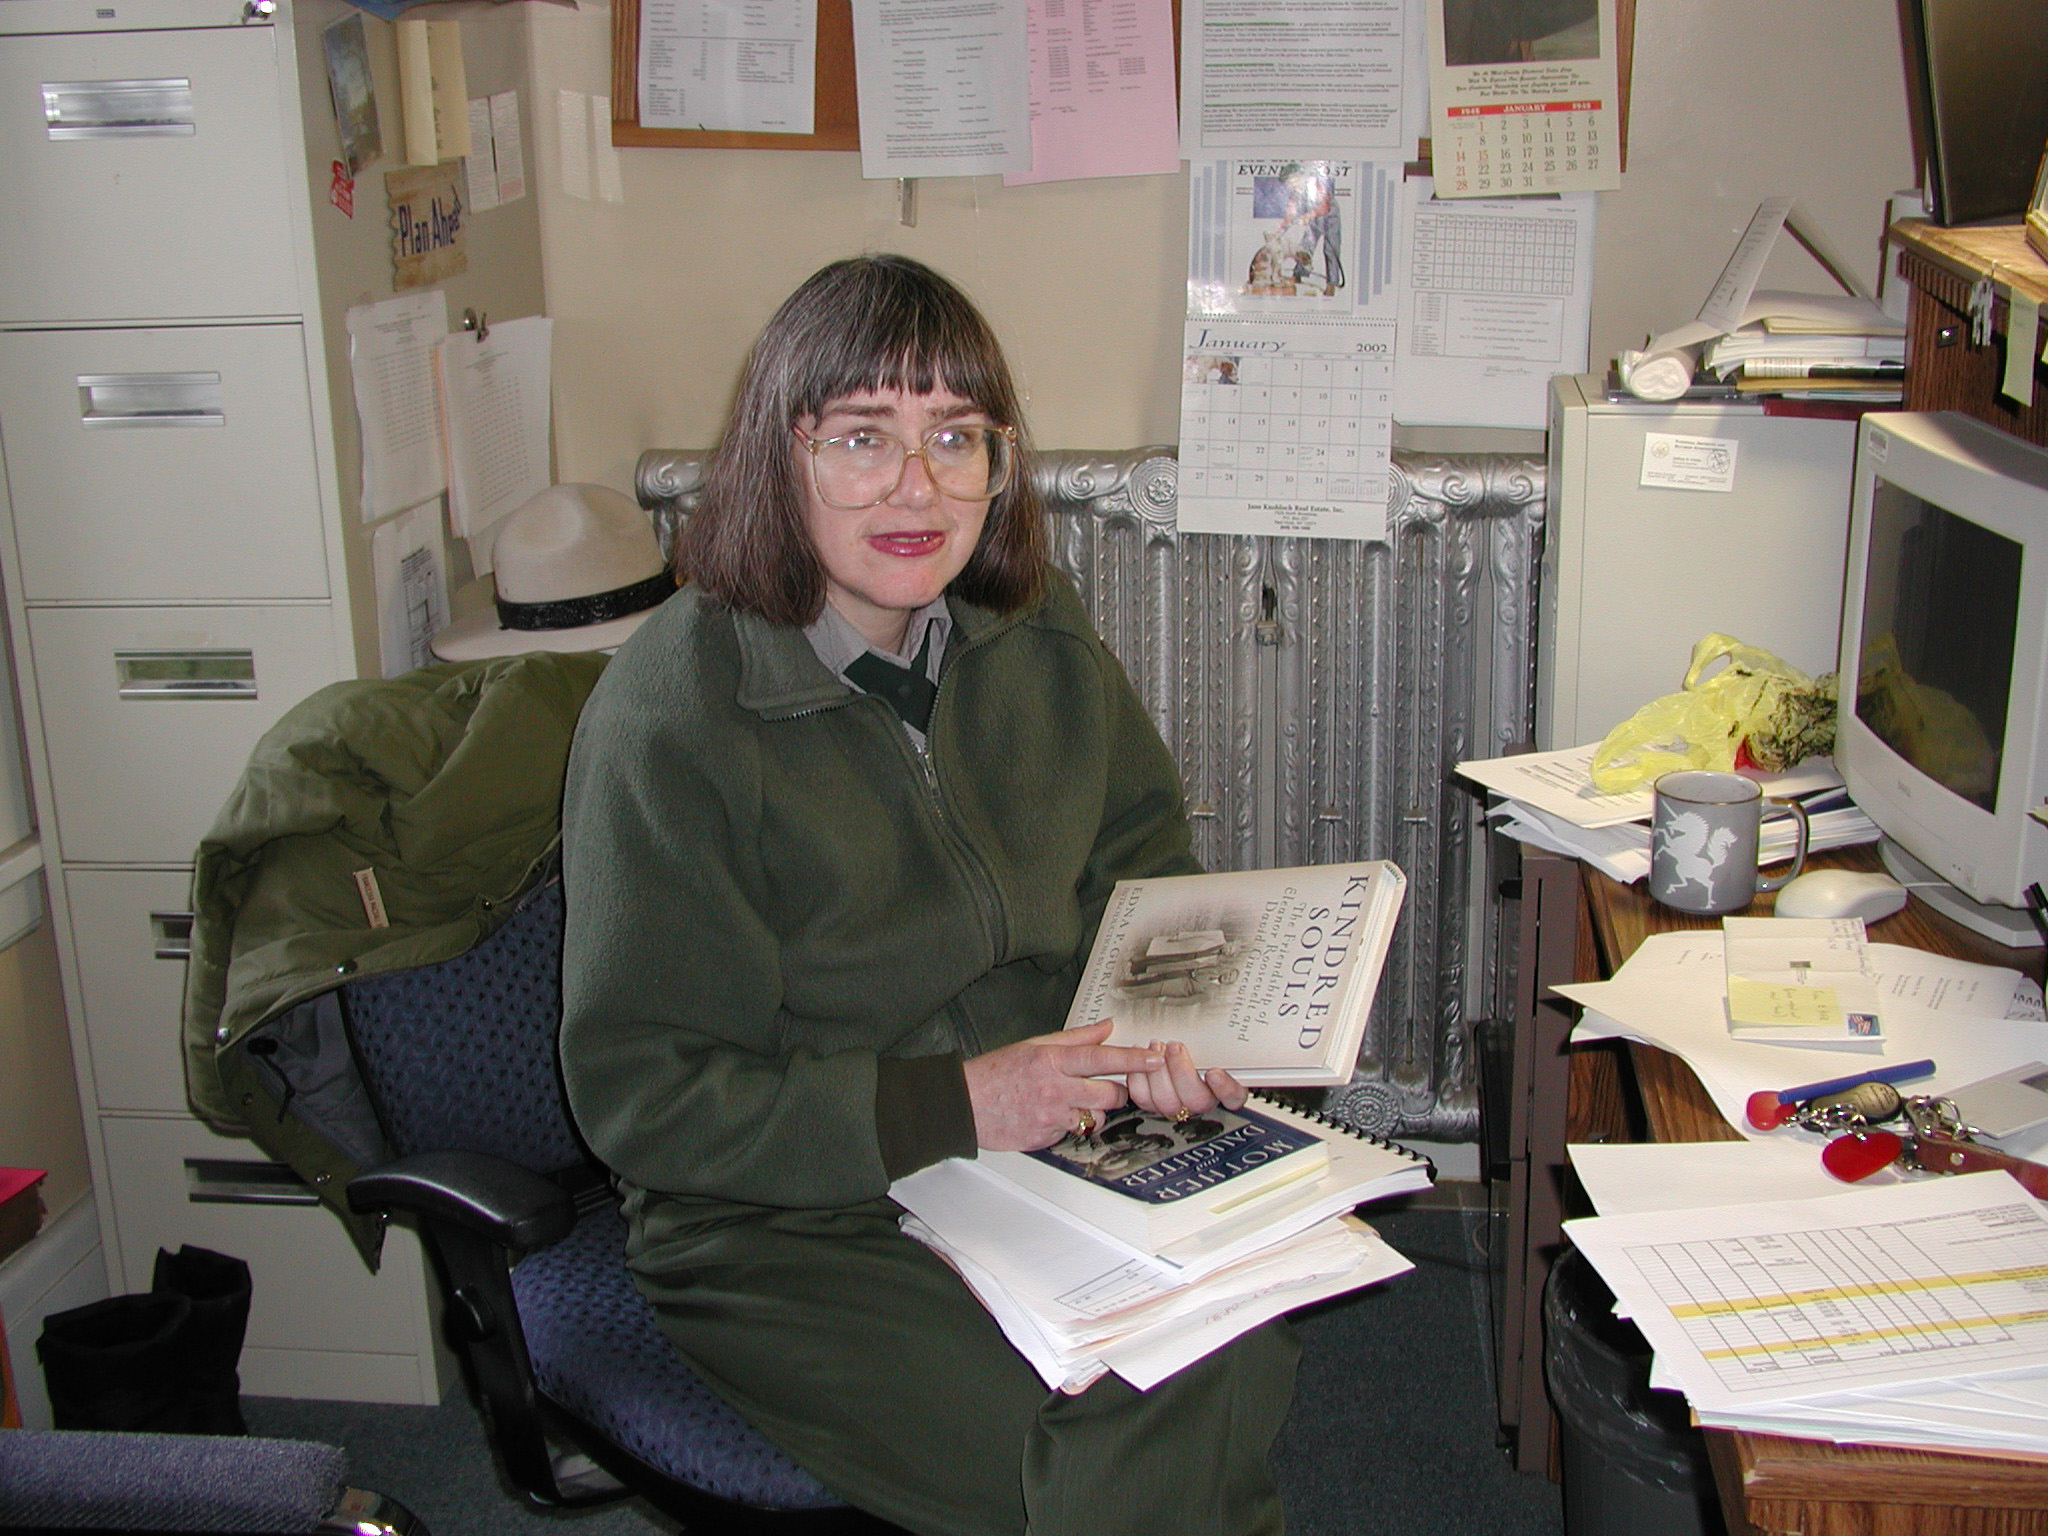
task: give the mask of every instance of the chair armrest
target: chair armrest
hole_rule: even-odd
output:
[[[404,1156],[354,1177],[346,1187],[348,1205],[358,1212],[404,1212],[453,1225],[521,1253],[549,1246],[568,1234],[577,1219],[571,1194],[545,1177],[503,1159],[477,1152],[441,1151]]]

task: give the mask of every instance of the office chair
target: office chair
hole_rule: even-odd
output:
[[[415,969],[350,980],[341,987],[342,1012],[361,1074],[395,1158],[352,1179],[346,1192],[352,1209],[415,1215],[444,1287],[446,1325],[463,1358],[504,1473],[530,1500],[543,1505],[582,1505],[635,1492],[694,1531],[883,1534],[897,1529],[838,1502],[702,1383],[669,1344],[625,1268],[626,1225],[603,1171],[581,1144],[569,1117],[557,1065],[563,908],[560,883],[551,878],[532,890],[492,936],[455,958]],[[599,1472],[551,1449],[550,1437],[580,1451]]]
[[[315,1442],[229,1436],[58,1430],[10,1429],[0,1433],[0,1529],[119,1532],[177,1536],[190,1532],[297,1533],[346,1533],[350,1536],[427,1536],[426,1526],[394,1500],[346,1485],[345,1455],[338,1447]]]

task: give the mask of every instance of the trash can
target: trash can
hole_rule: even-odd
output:
[[[1543,1294],[1546,1384],[1560,1422],[1565,1536],[1722,1536],[1724,1529],[1703,1435],[1692,1425],[1682,1396],[1648,1387],[1651,1350],[1634,1325],[1612,1314],[1613,1296],[1583,1255],[1569,1248],[1554,1264]]]

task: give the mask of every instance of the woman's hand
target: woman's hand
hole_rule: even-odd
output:
[[[1126,1081],[1132,1101],[1146,1111],[1172,1120],[1203,1113],[1219,1105],[1232,1110],[1242,1107],[1247,1090],[1222,1068],[1197,1069],[1186,1046],[1180,1042],[1154,1042],[1154,1048],[1162,1058],[1162,1067],[1145,1073],[1131,1072]]]
[[[994,1150],[1031,1150],[1048,1146],[1083,1124],[1083,1110],[1096,1123],[1126,1100],[1122,1083],[1100,1079],[1109,1074],[1138,1076],[1167,1071],[1166,1057],[1157,1049],[1106,1046],[1112,1023],[1106,1019],[1094,1025],[1026,1039],[970,1059],[963,1064],[979,1145]]]

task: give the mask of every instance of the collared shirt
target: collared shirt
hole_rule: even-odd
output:
[[[818,619],[804,630],[805,637],[820,661],[851,690],[865,691],[845,676],[845,667],[869,651],[900,667],[910,667],[929,631],[931,643],[927,661],[927,676],[936,684],[953,622],[944,594],[912,615],[906,629],[903,654],[895,654],[873,646],[827,601]],[[924,746],[925,735],[905,721],[904,728],[919,747]]]

